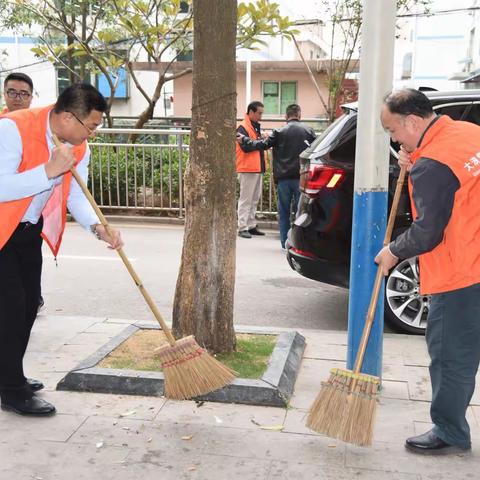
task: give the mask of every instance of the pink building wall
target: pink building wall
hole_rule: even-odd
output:
[[[320,118],[325,116],[325,111],[321,103],[315,88],[306,72],[295,71],[291,72],[283,71],[252,71],[251,87],[251,101],[258,100],[262,101],[262,81],[293,81],[297,82],[297,103],[301,106],[303,118]],[[180,116],[191,117],[192,74],[190,74],[174,80],[174,116]],[[246,111],[245,72],[237,72],[237,117],[243,117]],[[328,95],[324,75],[317,75],[317,81],[320,85],[320,89],[326,102]],[[268,115],[264,115],[262,125],[266,128],[270,128],[275,126],[279,126],[278,122],[268,122]]]

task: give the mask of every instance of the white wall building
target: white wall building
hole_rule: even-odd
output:
[[[36,39],[3,32],[0,36],[0,51],[4,52],[0,61],[0,81],[1,103],[3,103],[3,82],[7,75],[13,71],[20,71],[30,76],[34,84],[33,107],[47,105],[55,102],[61,87],[61,73],[48,61],[37,58],[30,49],[35,45]],[[112,112],[113,116],[138,116],[147,106],[146,101],[131,80],[127,78],[125,88],[119,89],[122,98],[115,98],[113,103]],[[173,90],[173,82],[167,82],[162,91],[162,95],[155,108],[155,116],[168,116],[173,114],[173,106],[169,103]],[[143,88],[150,94],[154,91],[158,76],[155,72],[142,71],[136,73]],[[99,86],[97,77],[92,74],[91,79],[92,84]]]
[[[402,27],[399,33],[400,37],[396,42],[394,79],[396,86],[408,86],[416,88],[423,86],[443,90],[452,90],[468,88],[468,84],[461,82],[469,77],[471,73],[480,68],[480,11],[475,9],[480,7],[478,0],[458,0],[454,2],[447,0],[434,0],[430,8],[433,15],[429,16],[413,16],[399,21]]]

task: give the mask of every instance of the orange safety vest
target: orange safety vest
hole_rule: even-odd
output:
[[[22,142],[22,158],[18,169],[18,173],[26,171],[48,162],[50,154],[46,138],[48,116],[52,106],[42,108],[24,109],[9,113],[2,117],[11,119],[16,123]],[[66,221],[67,200],[69,194],[72,175],[70,171],[63,175],[63,181],[55,187],[42,212],[44,223],[42,236],[49,246],[55,257],[59,250]],[[34,197],[34,196],[0,203],[0,216],[2,227],[0,231],[0,250],[5,245],[24,216]],[[81,145],[72,147],[77,165],[85,154],[87,144],[85,140]]]
[[[480,235],[480,127],[469,122],[453,121],[449,116],[441,116],[426,132],[421,144],[412,154],[412,161],[416,161],[421,157],[436,160],[448,166],[459,180],[460,187],[456,192],[451,216],[444,233],[442,242],[429,252],[419,256],[422,294],[435,294],[460,289],[480,282],[480,249],[478,243]],[[418,218],[413,199],[411,181],[409,183],[413,217]]]
[[[246,153],[241,148],[237,141],[236,143],[236,169],[237,173],[261,173],[261,160],[260,151],[255,151]],[[258,134],[254,128],[249,118],[246,114],[244,119],[239,125],[243,126],[251,139],[258,140]]]

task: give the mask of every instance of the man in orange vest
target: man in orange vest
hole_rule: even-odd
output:
[[[27,75],[20,72],[13,72],[6,77],[4,83],[4,96],[6,107],[3,109],[2,114],[30,107],[32,101],[33,87],[33,80]]]
[[[392,92],[385,99],[381,114],[382,124],[393,140],[401,145],[399,163],[411,171],[409,181],[413,220],[411,227],[381,250],[375,259],[385,275],[399,260],[419,256],[421,295],[431,295],[431,303],[427,321],[426,340],[431,361],[430,370],[432,389],[431,417],[434,427],[428,433],[406,439],[406,448],[412,452],[426,454],[443,454],[469,450],[471,446],[470,430],[465,415],[475,387],[475,378],[480,360],[480,250],[478,243],[480,232],[480,126],[435,115],[427,97],[417,90],[407,89]]]
[[[46,241],[55,256],[59,250],[66,220],[67,207],[78,223],[114,248],[118,248],[123,244],[119,232],[113,231],[111,237],[105,230],[76,181],[72,180],[71,167],[76,166],[79,173],[86,180],[90,155],[87,139],[95,134],[95,130],[102,122],[102,114],[107,109],[106,99],[91,85],[76,84],[66,89],[59,97],[55,105],[43,108],[23,109],[3,115],[0,119],[0,217],[1,221],[0,238],[0,396],[2,409],[25,415],[50,415],[55,413],[55,407],[36,395],[35,391],[43,388],[42,382],[27,380],[23,370],[23,359],[37,311],[40,288],[40,275],[42,263],[42,238]],[[55,148],[54,136],[66,144]]]
[[[264,152],[261,146],[258,147],[236,142],[236,169],[238,176],[240,187],[240,193],[238,203],[238,235],[243,238],[252,238],[252,235],[266,235],[257,228],[255,216],[257,205],[261,195],[262,175],[265,171],[265,165]],[[248,137],[253,140],[257,140],[261,138],[260,122],[264,110],[264,106],[260,101],[255,101],[248,104],[246,116],[237,129],[237,134],[239,138]]]
[[[27,75],[20,72],[12,72],[5,78],[4,85],[4,97],[6,105],[1,113],[4,114],[18,110],[30,108],[33,96],[33,80]],[[39,303],[39,309],[45,304],[40,290]]]

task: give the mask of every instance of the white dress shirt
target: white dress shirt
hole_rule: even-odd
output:
[[[18,169],[21,163],[23,150],[22,141],[18,128],[13,120],[5,118],[0,118],[0,203],[34,196],[21,222],[37,223],[48,200],[53,192],[54,186],[63,181],[63,174],[53,179],[48,179],[45,169],[45,163],[32,169],[19,173]],[[91,225],[101,223],[75,179],[72,177],[70,192],[67,201],[67,208],[78,223],[89,231]],[[76,168],[80,176],[86,181],[88,174],[88,166],[90,158],[90,150],[88,144],[85,154]],[[50,122],[48,116],[47,123],[46,139],[50,154],[55,146],[50,127]]]

